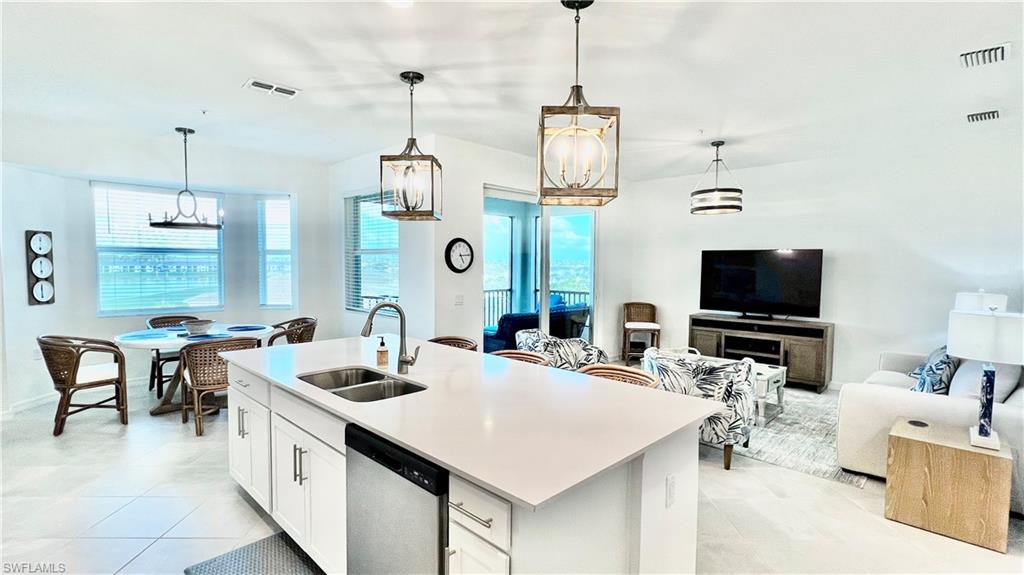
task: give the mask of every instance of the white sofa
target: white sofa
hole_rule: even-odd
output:
[[[884,478],[886,474],[887,446],[888,433],[894,421],[901,417],[911,417],[931,422],[962,426],[966,435],[969,425],[977,425],[979,405],[977,398],[916,392],[909,389],[916,381],[906,374],[924,360],[924,356],[898,353],[882,353],[878,372],[873,373],[863,384],[843,384],[840,393],[837,447],[839,466],[849,470]],[[1013,453],[1014,461],[1011,495],[1011,510],[1024,514],[1024,455],[1021,450],[1024,445],[1024,387],[1018,379],[1017,386],[1003,403],[995,403],[993,411],[993,427],[1004,443],[1008,444]]]

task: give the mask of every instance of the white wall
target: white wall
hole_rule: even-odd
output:
[[[109,338],[119,333],[144,327],[144,317],[97,317],[95,251],[91,179],[180,187],[181,163],[180,138],[172,132],[141,140],[75,126],[6,116],[3,138],[3,205],[4,347],[5,351],[3,409],[17,408],[54,392],[41,360],[34,359],[35,337],[43,332]],[[219,147],[203,141],[201,131],[190,143],[190,178],[193,188],[225,192],[225,306],[223,312],[203,313],[204,317],[234,321],[270,322],[308,314],[321,318],[318,339],[337,334],[337,310],[329,305],[329,258],[327,206],[328,166],[296,158],[284,158]],[[299,285],[295,310],[264,310],[258,307],[255,207],[252,196],[242,194],[245,190],[290,193],[299,224],[296,250]],[[51,230],[54,234],[56,304],[41,306],[27,306],[23,234],[26,229]],[[141,377],[148,375],[148,354],[138,351],[128,357],[130,376]]]
[[[602,209],[604,231],[633,243],[629,256],[602,270],[602,277],[630,276],[630,298],[657,304],[665,346],[678,347],[688,344],[688,315],[698,311],[701,249],[822,248],[825,253],[821,319],[836,323],[834,382],[859,381],[876,368],[880,351],[927,352],[944,343],[947,318],[956,291],[983,289],[1010,295],[1011,309],[1022,307],[1022,167],[1020,122],[1014,119],[1001,124],[961,126],[934,131],[932,138],[882,138],[868,146],[826,159],[735,171],[744,193],[744,211],[737,215],[696,217],[688,214],[688,195],[696,183],[697,176],[632,183],[622,193],[630,207],[624,211]]]

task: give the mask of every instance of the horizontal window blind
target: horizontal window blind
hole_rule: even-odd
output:
[[[291,212],[291,202],[287,197],[277,199],[262,199],[258,201],[258,247],[259,269],[259,291],[260,305],[271,307],[292,307],[293,267]]]
[[[151,228],[148,223],[149,214],[156,220],[177,213],[176,197],[177,191],[154,188],[132,188],[93,182],[97,262],[97,308],[99,314],[123,314],[195,309],[215,309],[223,306],[223,278],[222,233],[217,230],[194,230]],[[221,207],[221,196],[209,194],[197,194],[197,212],[214,219]]]
[[[345,268],[346,308],[354,310],[368,310],[381,301],[399,301],[399,240],[398,221],[382,217],[378,194],[369,194],[346,198],[345,203]]]

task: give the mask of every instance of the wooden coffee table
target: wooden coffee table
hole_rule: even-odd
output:
[[[1013,455],[1004,442],[999,451],[971,446],[968,427],[942,425],[903,418],[896,421],[889,434],[885,508],[886,518],[1004,553],[1007,549]]]

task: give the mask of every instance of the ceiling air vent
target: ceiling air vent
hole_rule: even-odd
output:
[[[967,121],[970,123],[999,119],[999,110],[993,110],[991,111],[968,114],[967,117]]]
[[[263,93],[272,94],[290,99],[292,99],[297,96],[300,90],[250,78],[243,86]]]
[[[998,46],[967,52],[961,54],[960,59],[962,67],[967,68],[1001,62],[1009,58],[1010,54],[1010,43],[1005,43]]]

